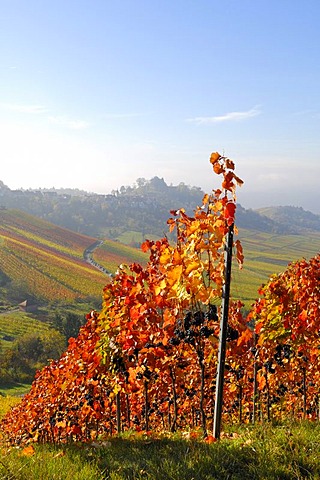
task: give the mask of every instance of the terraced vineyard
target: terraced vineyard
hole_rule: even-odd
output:
[[[41,300],[60,301],[72,301],[76,299],[90,296],[101,297],[103,288],[110,279],[107,275],[85,261],[83,256],[86,249],[95,243],[97,239],[59,227],[17,210],[1,209],[0,214],[0,277],[8,283],[9,280],[23,284],[26,290],[35,297]],[[108,272],[114,273],[121,263],[145,262],[146,256],[140,250],[109,240],[105,240],[102,246],[94,251],[94,260],[105,268]]]
[[[148,261],[148,255],[139,250],[126,245],[122,244],[118,242],[106,239],[102,245],[94,252],[94,259],[111,273],[115,272],[120,264],[129,264],[137,262],[143,265]]]
[[[8,210],[0,210],[0,268],[2,275],[11,280],[23,283],[30,293],[40,299],[47,300],[71,300],[91,295],[99,296],[106,281],[105,275],[86,263],[83,258],[83,250],[94,242],[94,238],[76,233],[53,225],[18,211]]]

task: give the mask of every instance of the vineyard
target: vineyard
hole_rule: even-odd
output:
[[[84,262],[83,257],[83,250],[95,240],[61,228],[54,227],[48,223],[17,211],[1,210],[0,214],[1,218],[0,235],[1,240],[0,249],[0,269],[7,278],[17,282],[23,282],[24,287],[36,297],[41,300],[68,300],[91,295],[98,295],[105,280],[104,276],[99,272]]]
[[[94,441],[100,436],[134,430],[154,433],[182,431],[197,432],[209,443],[215,440],[212,434],[215,402],[219,335],[220,299],[224,295],[225,255],[226,236],[234,222],[236,207],[235,188],[243,183],[234,173],[234,162],[214,152],[210,159],[214,172],[222,177],[222,187],[204,196],[202,205],[196,209],[192,218],[182,210],[172,211],[168,223],[172,232],[176,232],[176,244],[171,243],[165,238],[156,241],[146,240],[142,246],[143,252],[149,256],[144,266],[137,263],[120,266],[111,282],[104,287],[101,313],[91,311],[77,338],[71,338],[67,351],[37,374],[30,391],[3,419],[1,426],[6,439],[12,443]],[[320,418],[319,367],[320,295],[320,258],[318,254],[309,260],[299,260],[265,281],[259,292],[260,298],[255,302],[247,316],[243,316],[243,302],[231,301],[226,339],[226,358],[224,380],[223,423],[247,423],[276,420],[316,420]],[[242,268],[244,258],[241,244],[238,238],[234,243],[233,269]]]
[[[139,262],[144,265],[148,259],[147,255],[140,250],[121,244],[118,242],[107,239],[106,238],[100,248],[95,251],[94,256],[95,260],[107,270],[113,273],[117,271],[119,264],[126,264],[128,265],[135,262]]]
[[[16,313],[4,314],[0,314],[0,351],[4,351],[11,346],[11,342],[16,339],[23,336],[23,335],[30,334],[35,332],[39,333],[46,332],[50,331],[50,326],[42,321],[31,318],[28,314],[21,312],[14,312]]]
[[[90,296],[101,297],[102,289],[106,282],[108,277],[93,266],[85,262],[83,256],[86,249],[95,243],[96,239],[58,227],[37,218],[18,211],[2,209],[0,213],[0,271],[2,277],[23,285],[24,289],[40,300],[72,301],[76,299]],[[146,256],[137,249],[125,246],[118,243],[106,240],[100,249],[95,251],[95,259],[109,271],[114,272],[119,264],[123,262],[128,263],[138,260],[142,260]]]
[[[236,269],[233,270],[231,287],[232,291],[232,297],[242,301],[248,311],[257,298],[260,285],[267,282],[271,275],[283,272],[289,263],[304,258],[310,258],[319,253],[320,237],[319,233],[312,233],[301,235],[281,235],[265,233],[252,230],[241,229],[238,236],[245,252],[245,262],[243,268],[240,272]]]

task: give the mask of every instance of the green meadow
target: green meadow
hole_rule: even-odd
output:
[[[289,263],[298,261],[304,258],[309,259],[319,252],[320,248],[320,234],[315,233],[311,233],[307,235],[282,235],[272,234],[249,230],[241,229],[239,233],[238,237],[242,244],[244,255],[244,264],[242,270],[239,270],[234,259],[233,265],[231,291],[233,298],[242,300],[248,309],[258,296],[258,288],[267,282],[271,275],[284,271]]]

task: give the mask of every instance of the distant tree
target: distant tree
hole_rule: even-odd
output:
[[[2,381],[32,381],[36,371],[46,365],[49,360],[58,359],[66,347],[66,341],[64,335],[52,329],[46,332],[36,333],[29,333],[22,336],[12,343],[12,347],[2,352],[1,359],[1,366],[0,373]]]
[[[145,178],[141,177],[137,179],[136,182],[138,188],[140,188],[144,186],[145,186],[146,182],[147,182]]]
[[[52,323],[55,329],[56,328],[65,338],[67,340],[72,337],[76,337],[77,336],[82,325],[86,322],[83,316],[69,312],[65,315],[61,315],[60,313],[56,313]]]

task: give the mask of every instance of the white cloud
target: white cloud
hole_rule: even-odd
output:
[[[50,122],[61,127],[73,130],[80,130],[88,128],[91,125],[87,122],[82,120],[72,119],[66,116],[49,116],[48,119]]]
[[[113,114],[109,113],[111,114],[103,114],[102,117],[104,119],[117,119],[130,118],[139,117],[143,115],[144,114],[138,113],[125,113]]]
[[[0,108],[12,112],[26,114],[48,114],[47,118],[50,123],[60,126],[67,129],[76,130],[80,130],[88,128],[90,125],[87,121],[76,119],[71,118],[65,115],[49,115],[50,111],[44,105],[36,104],[20,104],[0,103]]]
[[[247,111],[241,112],[230,112],[220,116],[206,117],[198,117],[187,119],[187,121],[200,125],[205,125],[224,122],[233,121],[240,121],[248,119],[256,116],[260,114],[261,112],[257,106]]]
[[[47,112],[47,108],[45,106],[41,105],[31,105],[15,104],[11,104],[1,103],[0,106],[5,109],[10,111],[19,113],[36,114],[42,114]]]

